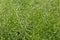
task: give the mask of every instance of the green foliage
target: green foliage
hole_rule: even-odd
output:
[[[58,0],[0,0],[0,40],[60,40],[60,1]]]

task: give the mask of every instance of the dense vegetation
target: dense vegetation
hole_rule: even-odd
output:
[[[0,40],[60,40],[60,1],[58,0],[0,0]]]

